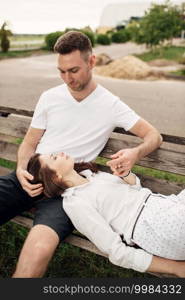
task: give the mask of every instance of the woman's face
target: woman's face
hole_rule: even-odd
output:
[[[40,155],[40,160],[42,165],[47,165],[50,169],[54,170],[57,174],[63,176],[63,177],[67,175],[73,170],[74,164],[74,159],[62,152],[57,154],[53,154],[45,155],[47,154]]]

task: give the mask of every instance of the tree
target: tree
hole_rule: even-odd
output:
[[[135,37],[135,41],[139,43],[146,43],[150,47],[154,47],[163,44],[163,42],[179,35],[183,27],[183,23],[182,14],[181,8],[175,5],[172,5],[169,0],[168,0],[163,4],[152,4],[152,5],[148,12],[146,12],[144,16],[139,23],[139,29],[138,27],[137,37]]]
[[[8,38],[8,36],[11,36],[12,34],[12,32],[8,29],[5,28],[8,26],[6,22],[4,22],[0,29],[0,33],[1,43],[2,52],[8,52],[8,50],[10,46],[10,42]]]

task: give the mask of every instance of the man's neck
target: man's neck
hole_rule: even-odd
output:
[[[87,97],[96,89],[97,85],[98,84],[94,81],[91,81],[83,90],[79,91],[74,91],[69,88],[68,87],[69,91],[73,97],[73,98],[79,102],[83,101],[86,97]]]

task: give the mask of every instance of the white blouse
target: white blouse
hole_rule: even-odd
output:
[[[62,195],[63,197],[63,208],[71,220],[77,230],[83,234],[99,248],[103,252],[107,254],[111,262],[116,265],[142,272],[146,271],[151,263],[152,259],[152,255],[141,249],[137,249],[133,247],[134,244],[131,238],[133,227],[145,200],[151,192],[149,189],[141,187],[139,179],[136,180],[136,185],[131,186],[123,182],[121,178],[117,176],[103,172],[93,173],[89,170],[86,170],[80,173],[85,175],[89,182],[85,184],[67,189]],[[124,238],[125,243],[122,241],[121,234]]]

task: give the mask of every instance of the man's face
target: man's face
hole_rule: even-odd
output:
[[[77,50],[67,54],[63,55],[59,53],[58,60],[58,68],[60,72],[61,77],[71,90],[76,91],[82,91],[88,84],[92,77],[92,69],[94,66],[95,62],[95,58],[93,55],[89,55],[86,60],[79,50]]]

